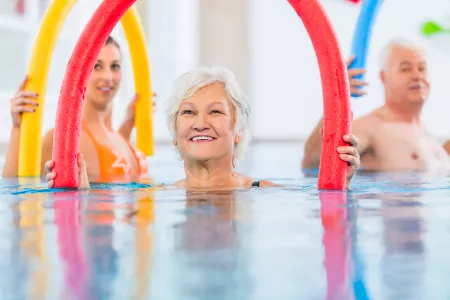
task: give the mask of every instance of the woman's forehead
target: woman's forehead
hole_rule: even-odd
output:
[[[225,95],[209,95],[205,94],[199,95],[201,94],[197,95],[193,95],[193,96],[186,99],[181,102],[180,106],[202,106],[206,107],[218,105],[217,106],[231,107],[233,106],[231,102],[227,96]]]
[[[118,60],[120,61],[122,57],[119,49],[115,46],[111,44],[107,44],[109,45],[105,45],[101,50],[99,54],[98,59],[103,60]]]
[[[207,102],[221,101],[226,102],[228,95],[225,89],[222,84],[218,83],[214,83],[209,85],[208,85],[199,89],[191,96],[186,99],[186,100],[191,99],[189,100],[202,101],[209,101]]]

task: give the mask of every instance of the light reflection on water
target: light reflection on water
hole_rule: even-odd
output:
[[[137,185],[94,185],[90,191],[47,191],[44,183],[2,180],[0,190],[0,295],[6,299],[446,299],[450,294],[446,278],[449,267],[447,251],[448,215],[450,194],[449,179],[411,174],[357,174],[351,192],[318,192],[315,186],[317,179],[304,177],[293,165],[281,160],[278,169],[260,160],[257,165],[252,160],[243,168],[260,178],[269,173],[276,182],[288,183],[291,187],[212,192],[188,192],[178,189],[157,190]],[[161,163],[161,172],[176,174],[171,169],[180,169],[179,164]],[[166,177],[167,183],[179,178]]]

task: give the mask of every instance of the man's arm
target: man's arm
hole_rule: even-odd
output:
[[[322,147],[321,133],[323,126],[323,117],[319,122],[316,127],[308,138],[305,143],[305,150],[304,156],[302,162],[302,168],[307,169],[318,168],[320,164],[321,147]],[[356,120],[352,122],[352,134],[357,137],[358,143],[357,148],[361,157],[366,152],[372,147],[372,140],[369,121],[368,116],[366,116]],[[449,149],[450,147],[450,140],[449,142]]]
[[[304,156],[302,162],[302,168],[305,169],[318,168],[320,163],[320,158],[322,142],[321,139],[321,133],[323,126],[323,117],[316,126],[309,137],[307,139],[305,143],[304,152]]]
[[[357,137],[358,142],[357,146],[358,152],[361,157],[368,151],[373,147],[373,140],[370,121],[369,116],[364,116],[352,122],[352,134]]]

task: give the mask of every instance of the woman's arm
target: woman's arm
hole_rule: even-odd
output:
[[[52,159],[53,141],[54,129],[50,129],[44,136],[43,139],[42,144],[42,148],[41,169],[41,174],[45,174],[47,171],[46,167],[45,169],[45,164],[46,162],[51,160]]]
[[[16,93],[10,101],[10,109],[12,120],[12,128],[10,134],[10,138],[3,168],[2,175],[4,177],[18,177],[18,171],[19,149],[20,143],[20,130],[22,115],[25,112],[30,113],[34,113],[39,105],[35,99],[39,96],[35,92],[25,91],[24,89],[28,79],[26,76]]]
[[[119,133],[125,140],[130,141],[131,135],[134,128],[134,120],[130,121],[131,120],[124,120],[124,121],[120,126],[118,130]]]
[[[131,137],[132,132],[134,128],[135,122],[135,111],[136,103],[138,99],[138,95],[135,95],[131,102],[128,104],[125,119],[120,126],[118,130],[119,134],[126,140],[129,141]],[[153,102],[153,113],[155,110],[155,102]],[[153,93],[153,97],[157,96],[155,95],[157,94]]]

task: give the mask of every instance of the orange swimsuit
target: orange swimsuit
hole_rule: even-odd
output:
[[[123,154],[115,150],[97,142],[92,133],[82,121],[82,128],[90,137],[96,149],[98,157],[100,174],[98,182],[128,182],[132,181],[145,182],[149,182],[148,167],[145,155],[136,148],[121,137],[128,145],[130,148],[138,165],[137,174],[132,171],[132,165]]]

